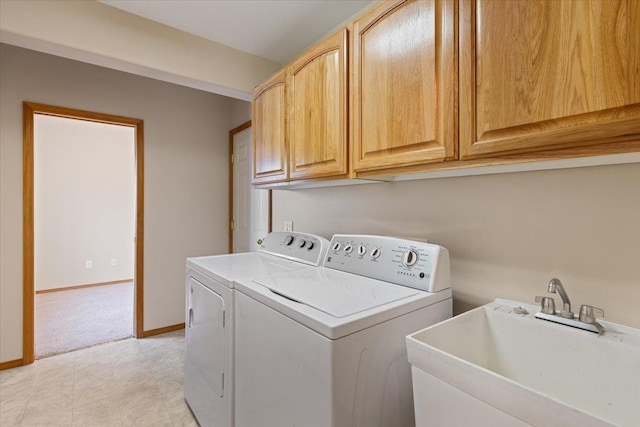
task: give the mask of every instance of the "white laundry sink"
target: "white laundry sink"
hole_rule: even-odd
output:
[[[640,426],[640,330],[602,321],[605,331],[602,335],[534,318],[540,307],[501,300],[496,301],[415,333],[407,337],[408,356],[412,366],[417,425],[496,425],[627,426]],[[515,314],[514,307],[526,308],[529,314]]]

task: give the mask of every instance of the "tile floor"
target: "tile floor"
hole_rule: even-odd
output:
[[[0,371],[0,426],[194,426],[198,426],[184,400],[183,388],[184,330],[138,340],[132,338],[37,360],[31,365]]]

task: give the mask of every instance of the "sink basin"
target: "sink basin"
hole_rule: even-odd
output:
[[[640,330],[602,321],[605,332],[601,335],[534,318],[540,307],[503,300],[496,301],[415,333],[407,337],[408,354],[412,369],[417,425],[495,425],[640,426]],[[529,313],[521,314],[517,308],[523,308]]]

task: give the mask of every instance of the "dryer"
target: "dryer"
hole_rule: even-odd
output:
[[[188,258],[186,265],[186,321],[185,382],[184,387],[185,399],[201,426],[229,427],[234,425],[233,413],[234,399],[233,363],[234,359],[234,318],[235,280],[316,268],[322,261],[330,242],[322,237],[304,233],[276,231],[269,234],[263,239],[257,252]]]
[[[421,242],[378,236],[334,235],[322,267],[238,280],[236,284],[236,384],[235,422],[237,427],[326,426],[399,427],[414,425],[411,371],[406,352],[405,335],[451,317],[452,309],[448,251],[440,246]]]

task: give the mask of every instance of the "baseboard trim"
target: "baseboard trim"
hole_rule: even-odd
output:
[[[133,282],[133,278],[127,279],[105,282],[94,283],[92,284],[78,285],[66,287],[38,290],[34,293],[39,294],[64,291],[71,290],[109,285],[124,283]]]
[[[25,365],[23,359],[16,359],[18,360],[13,360],[4,362],[0,362],[0,370],[4,370],[21,366]]]
[[[169,326],[146,331],[144,331],[144,338],[184,329],[185,327],[185,323],[178,324]],[[17,367],[23,366],[24,364],[23,358],[4,362],[0,362],[0,371]],[[123,283],[128,281],[122,281],[117,283]],[[90,285],[88,286],[82,286],[85,287],[94,286]]]
[[[182,324],[178,324],[160,328],[151,330],[145,331],[143,337],[145,338],[161,334],[175,331],[180,330],[185,328],[185,323],[180,323]]]

